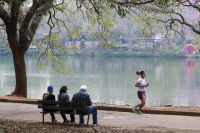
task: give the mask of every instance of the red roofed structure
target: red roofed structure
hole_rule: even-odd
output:
[[[197,52],[197,48],[191,43],[187,44],[183,47],[183,53],[186,54],[196,54]]]

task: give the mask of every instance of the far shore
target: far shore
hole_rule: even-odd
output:
[[[184,54],[180,51],[176,52],[159,50],[154,49],[150,48],[142,49],[137,49],[131,48],[133,49],[121,48],[114,48],[116,47],[110,48],[103,48],[99,47],[101,48],[85,49],[68,49],[64,55],[61,55],[59,51],[57,51],[56,50],[55,55],[60,56],[64,56],[83,57],[139,57],[144,58],[142,57],[149,58],[175,58],[179,59],[188,58],[200,58],[200,54],[199,53],[195,54]],[[37,56],[38,54],[38,50],[34,48],[29,48],[26,54],[26,56]],[[5,49],[0,51],[0,55],[5,56],[11,56],[11,52],[10,49],[6,48]]]
[[[145,106],[143,112],[147,114],[158,114],[175,115],[194,116],[200,116],[200,107],[181,106],[164,105],[160,105],[162,106]],[[117,105],[111,104],[99,103],[95,103],[95,104],[99,110],[113,111],[126,112],[132,112],[132,108],[131,105]],[[5,102],[18,103],[33,104],[37,104],[39,99],[28,99],[24,97],[12,96],[0,96],[0,102]]]

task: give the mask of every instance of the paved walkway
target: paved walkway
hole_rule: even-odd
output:
[[[148,114],[138,115],[134,113],[123,112],[109,111],[98,111],[98,117],[100,126],[101,125],[118,127],[127,128],[150,128],[168,130],[184,130],[190,132],[192,132],[188,130],[191,130],[195,132],[200,132],[200,117],[188,116],[165,115]],[[16,103],[4,103],[0,102],[0,118],[3,119],[27,120],[34,121],[40,121],[42,120],[42,116],[39,112],[42,110],[37,108],[37,105],[26,104]],[[58,121],[62,122],[61,116],[57,113],[56,117]],[[45,115],[45,121],[49,121],[50,123],[50,117],[49,115]],[[90,125],[92,121],[93,120],[90,120]],[[77,120],[75,121],[78,121],[78,117]]]

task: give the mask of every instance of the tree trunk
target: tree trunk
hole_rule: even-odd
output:
[[[15,95],[25,97],[27,97],[27,82],[26,69],[24,57],[25,52],[23,52],[23,50],[19,48],[14,49],[12,51],[14,64],[15,72],[16,84],[14,92],[11,93],[11,95]]]

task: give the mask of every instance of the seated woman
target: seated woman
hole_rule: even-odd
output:
[[[70,100],[70,98],[67,92],[68,89],[67,86],[62,86],[60,90],[60,93],[58,95],[58,101],[67,102],[71,101]],[[68,121],[66,117],[64,112],[61,112],[61,115],[63,119],[63,123],[67,123]],[[71,122],[72,123],[76,122],[75,121],[75,117],[74,114],[70,114]]]

